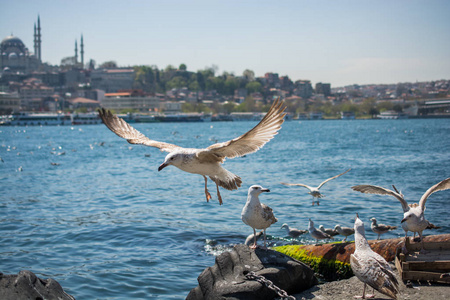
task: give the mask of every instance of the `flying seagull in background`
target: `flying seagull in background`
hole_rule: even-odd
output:
[[[207,188],[207,176],[216,184],[218,200],[222,205],[222,199],[219,190],[219,186],[229,190],[233,190],[238,189],[241,185],[242,181],[240,177],[230,172],[221,166],[225,159],[243,156],[257,151],[261,148],[277,134],[284,120],[286,106],[279,98],[272,105],[269,111],[259,123],[253,128],[244,134],[231,140],[221,143],[217,143],[203,149],[185,148],[172,144],[152,140],[145,136],[122,119],[103,109],[99,110],[99,115],[103,122],[108,128],[119,136],[125,139],[131,144],[138,144],[158,148],[162,151],[169,152],[164,161],[157,170],[160,171],[171,164],[185,172],[203,175],[205,182],[205,191],[206,199],[209,203],[211,196]]]
[[[405,233],[405,239],[408,231],[416,232],[420,235],[422,251],[424,249],[423,242],[422,231],[430,226],[430,222],[424,218],[424,214],[426,201],[429,196],[435,192],[450,189],[450,178],[447,178],[428,189],[422,196],[419,202],[419,204],[415,203],[409,205],[404,198],[404,195],[393,186],[395,193],[394,191],[377,186],[369,185],[363,185],[353,186],[352,189],[359,192],[372,194],[389,195],[393,196],[399,200],[405,213],[401,222]]]
[[[310,192],[308,193],[313,196],[312,204],[314,207],[315,202],[317,202],[317,205],[319,205],[320,198],[324,197],[324,195],[320,193],[319,189],[326,183],[329,181],[339,177],[350,171],[352,169],[348,169],[348,170],[340,174],[333,177],[329,178],[321,183],[320,185],[316,187],[312,187],[305,184],[301,184],[283,183],[284,182],[280,183],[287,186],[299,186],[307,188]],[[317,201],[314,200],[317,198]]]

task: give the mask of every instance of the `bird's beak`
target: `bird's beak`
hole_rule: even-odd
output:
[[[405,218],[401,220],[401,223],[404,223],[406,220],[406,218]]]
[[[263,189],[265,188],[261,189],[261,192],[270,192],[270,189]]]
[[[168,166],[168,164],[164,162],[165,163],[163,163],[158,167],[158,171],[160,171],[166,167]]]

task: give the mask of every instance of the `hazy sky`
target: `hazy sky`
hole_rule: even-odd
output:
[[[161,69],[170,64],[177,67],[184,62],[190,71],[196,71],[216,64],[219,74],[225,71],[239,75],[246,69],[254,70],[256,76],[262,76],[267,72],[275,72],[281,76],[288,75],[292,80],[309,79],[313,83],[326,82],[335,87],[351,84],[390,83],[423,81],[450,79],[450,0],[401,0],[371,1],[353,0],[267,1],[263,0],[251,1],[206,1],[94,0],[88,1],[0,0],[0,39],[12,33],[23,41],[29,50],[33,52],[33,28],[39,13],[42,27],[42,55],[43,61],[58,65],[63,57],[74,56],[74,43],[83,33],[85,48],[85,62],[92,58],[99,64],[113,59],[119,66],[140,65],[156,65]]]

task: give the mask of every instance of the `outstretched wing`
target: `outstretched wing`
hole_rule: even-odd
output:
[[[286,106],[283,105],[283,102],[279,99],[274,102],[269,111],[261,121],[253,128],[244,134],[236,138],[226,142],[213,144],[199,153],[198,156],[212,154],[218,157],[224,158],[225,157],[232,158],[241,156],[255,152],[261,148],[277,134],[284,120]]]
[[[382,187],[371,185],[359,185],[351,187],[353,190],[358,191],[362,193],[374,194],[385,195],[390,195],[396,197],[401,203],[404,212],[409,211],[409,207],[406,201],[404,200],[403,195],[388,189]]]
[[[331,180],[339,177],[350,171],[352,169],[348,169],[348,170],[340,174],[330,178],[322,182],[317,188],[318,189],[319,189],[326,183]]]
[[[170,152],[180,147],[179,146],[167,143],[155,141],[148,138],[130,125],[127,122],[103,108],[99,110],[99,115],[105,125],[113,132],[120,137],[125,139],[131,144],[139,144],[158,148],[162,151]]]
[[[288,186],[297,186],[304,187],[310,190],[311,192],[313,188],[307,185],[303,184],[299,184],[287,183],[281,182],[281,184]]]
[[[419,202],[419,206],[421,206],[423,212],[425,209],[425,204],[428,197],[433,193],[438,191],[450,189],[450,178],[448,178],[438,183],[430,188],[424,193]]]

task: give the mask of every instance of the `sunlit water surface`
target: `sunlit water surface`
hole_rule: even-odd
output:
[[[268,229],[270,245],[313,242],[307,233],[298,242],[286,238],[284,230],[280,229],[282,222],[301,229],[307,229],[309,217],[319,226],[332,227],[337,224],[352,226],[356,211],[365,223],[368,238],[377,238],[370,230],[369,218],[376,217],[380,223],[399,225],[402,215],[401,204],[393,197],[363,194],[352,191],[350,187],[357,184],[374,184],[389,188],[393,184],[405,194],[407,200],[416,202],[429,187],[450,176],[450,119],[425,120],[287,121],[277,136],[261,150],[245,157],[227,160],[224,167],[242,177],[243,185],[237,192],[220,189],[225,203],[219,207],[213,183],[208,186],[214,198],[208,204],[205,199],[203,178],[199,175],[187,174],[173,167],[157,171],[165,156],[158,149],[129,144],[109,131],[104,125],[48,127],[0,127],[0,223],[0,272],[11,275],[27,268],[42,278],[55,278],[67,292],[80,299],[183,299],[197,283],[197,277],[205,268],[214,264],[214,256],[245,240],[252,230],[241,221],[240,215],[250,185],[259,184],[271,189],[270,193],[261,195],[260,200],[273,208],[279,222]],[[251,122],[175,123],[135,124],[136,128],[151,138],[188,147],[205,147],[216,141],[224,141],[240,135],[256,124]],[[427,203],[426,218],[443,228],[426,234],[450,233],[448,213],[450,206],[450,190],[431,195]],[[319,206],[311,206],[311,197],[304,188],[282,186],[280,182],[302,183],[315,185],[349,168],[353,169],[343,176],[326,184],[321,190],[325,195]],[[399,229],[382,236],[388,238],[403,236],[403,231]]]

